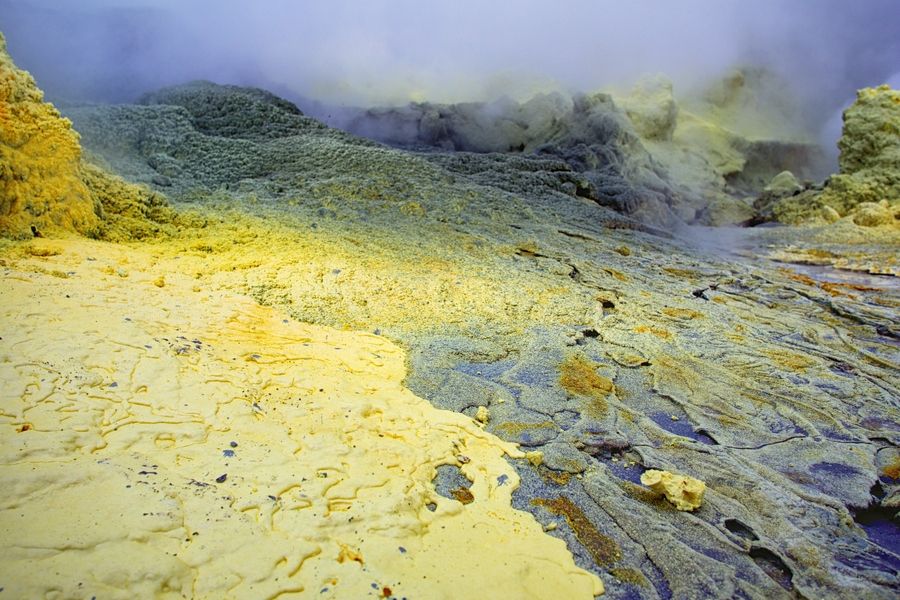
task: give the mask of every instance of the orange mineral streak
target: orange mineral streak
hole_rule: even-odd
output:
[[[571,394],[592,399],[594,408],[601,413],[605,413],[607,409],[607,397],[614,393],[616,388],[612,380],[597,373],[596,369],[598,365],[594,364],[582,355],[575,354],[568,357],[560,364],[559,369],[560,374],[559,381],[562,387]]]

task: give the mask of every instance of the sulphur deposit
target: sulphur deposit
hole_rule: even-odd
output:
[[[546,536],[532,516],[509,506],[519,478],[504,457],[522,453],[479,428],[470,418],[435,408],[403,387],[404,352],[382,337],[299,324],[248,299],[227,293],[194,291],[193,278],[177,273],[158,274],[148,252],[74,240],[25,246],[24,255],[5,259],[0,360],[3,380],[0,539],[5,550],[0,577],[7,592],[20,598],[45,596],[255,598],[311,593],[326,597],[547,597],[552,594],[589,598],[603,590],[598,578],[576,567],[563,541]],[[465,504],[438,495],[431,484],[437,465],[458,464],[471,483],[472,502]]]

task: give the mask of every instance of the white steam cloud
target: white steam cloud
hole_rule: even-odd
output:
[[[822,125],[859,87],[881,83],[900,69],[900,23],[896,0],[681,0],[677,2],[645,0],[563,0],[556,2],[537,0],[429,2],[422,0],[95,0],[0,0],[0,25],[15,59],[34,74],[53,99],[128,101],[145,91],[193,79],[261,86],[291,98],[307,97],[331,103],[359,105],[392,104],[425,99],[443,102],[515,97],[549,89],[588,91],[613,85],[625,85],[645,74],[664,73],[682,88],[743,63],[767,67],[794,83],[813,120]]]

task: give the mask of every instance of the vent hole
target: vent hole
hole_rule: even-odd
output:
[[[749,541],[756,541],[759,539],[751,527],[736,519],[726,519],[723,524],[727,530],[736,536]]]
[[[792,591],[794,587],[792,582],[793,574],[791,570],[780,557],[770,550],[763,547],[752,547],[749,553],[750,556],[763,571],[772,579],[787,591]]]

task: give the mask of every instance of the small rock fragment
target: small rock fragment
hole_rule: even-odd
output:
[[[667,500],[673,504],[679,511],[692,511],[700,507],[706,487],[704,482],[689,476],[684,476],[666,471],[654,470],[648,470],[641,475],[641,483],[660,493],[664,494]]]
[[[530,451],[525,453],[525,457],[534,467],[540,466],[543,462],[543,452],[539,451]]]
[[[472,503],[474,500],[474,496],[468,488],[462,487],[461,488],[455,489],[450,492],[453,498],[465,505]]]
[[[488,409],[486,406],[479,406],[476,412],[475,417],[476,421],[480,423],[485,424],[488,422],[490,417]]]
[[[870,202],[862,202],[857,205],[853,213],[852,218],[853,222],[857,225],[865,227],[873,227],[893,224],[894,218],[891,208],[885,200],[880,203]]]

